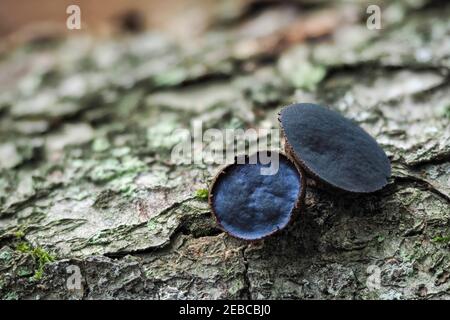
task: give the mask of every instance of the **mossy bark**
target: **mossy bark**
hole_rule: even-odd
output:
[[[44,44],[31,43],[5,53],[0,63],[0,89],[0,297],[4,299],[51,298],[121,298],[154,299],[226,298],[403,299],[450,299],[450,92],[449,81],[450,55],[450,5],[444,1],[379,2],[383,10],[381,31],[366,28],[366,5],[359,1],[338,3],[334,1],[308,6],[292,19],[296,6],[287,11],[274,5],[263,9],[280,28],[266,35],[257,26],[262,16],[251,11],[241,12],[218,29],[212,29],[193,46],[171,41],[159,34],[149,33],[109,40],[77,37]],[[219,167],[213,163],[180,164],[172,161],[171,150],[182,138],[177,128],[191,129],[191,123],[202,120],[204,129],[276,127],[279,108],[295,101],[326,104],[362,125],[383,147],[392,161],[393,175],[387,187],[377,193],[361,196],[332,193],[309,184],[305,209],[296,221],[280,234],[255,244],[233,239],[217,229],[203,193]],[[75,290],[67,287],[71,266],[79,266],[82,286]]]

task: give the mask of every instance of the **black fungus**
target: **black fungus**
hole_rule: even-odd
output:
[[[377,191],[386,185],[391,172],[390,162],[385,153],[373,138],[355,123],[336,112],[318,105],[302,103],[288,106],[280,111],[279,118],[286,141],[286,152],[312,177],[330,186],[346,191],[360,193],[367,193]]]
[[[228,166],[218,173],[211,186],[209,194],[209,202],[218,223],[224,231],[237,238],[248,240],[257,240],[270,235],[285,227],[299,208],[304,196],[305,184],[304,176],[299,168],[285,156],[278,153],[273,152],[269,154],[272,164],[260,157],[261,153],[245,158],[245,163],[239,164],[235,163]],[[260,169],[273,168],[265,172]]]

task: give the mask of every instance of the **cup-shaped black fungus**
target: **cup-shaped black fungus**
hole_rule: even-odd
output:
[[[240,162],[236,161],[219,172],[212,183],[209,194],[209,202],[212,210],[220,227],[229,234],[237,238],[247,240],[257,240],[273,234],[284,228],[299,209],[304,197],[305,187],[304,175],[299,167],[282,154],[271,152],[269,164],[266,157],[261,158],[262,153],[258,153]]]
[[[372,137],[355,123],[336,112],[318,105],[302,103],[288,106],[280,111],[279,118],[286,141],[286,153],[305,170],[307,174],[329,186],[346,191],[360,193],[367,193],[377,191],[386,185],[391,172],[390,162],[383,150]]]

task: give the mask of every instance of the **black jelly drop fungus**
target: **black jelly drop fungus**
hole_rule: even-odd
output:
[[[288,106],[282,109],[279,114],[279,118],[286,141],[286,151],[308,174],[322,182],[335,188],[346,191],[358,193],[367,193],[377,191],[386,185],[391,172],[390,162],[383,150],[372,137],[355,123],[336,112],[315,104],[302,103]]]
[[[278,159],[278,170],[274,170],[271,175],[263,174],[261,169],[271,167],[266,161],[261,161],[259,152],[252,162],[248,163],[248,157],[244,164],[235,163],[228,166],[218,173],[210,189],[209,202],[218,223],[224,231],[237,238],[248,240],[257,240],[270,235],[284,228],[299,209],[304,196],[305,184],[304,176],[300,169],[284,155],[272,152],[273,159]]]

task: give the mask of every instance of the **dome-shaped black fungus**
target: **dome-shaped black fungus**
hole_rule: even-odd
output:
[[[219,172],[210,188],[209,197],[209,202],[218,223],[224,231],[237,238],[248,240],[257,240],[270,235],[285,227],[299,208],[304,196],[305,184],[304,176],[300,169],[284,155],[272,152],[271,157],[272,161],[277,160],[279,165],[271,165],[275,170],[270,175],[260,169],[272,167],[265,161],[261,161],[260,152],[250,157],[245,157],[245,164],[233,163]]]
[[[318,180],[339,189],[351,192],[366,193],[377,191],[386,185],[391,172],[390,162],[386,155],[374,139],[355,123],[335,112],[319,105],[302,103],[288,106],[282,109],[279,115],[279,119],[286,139],[286,152],[309,174]]]

